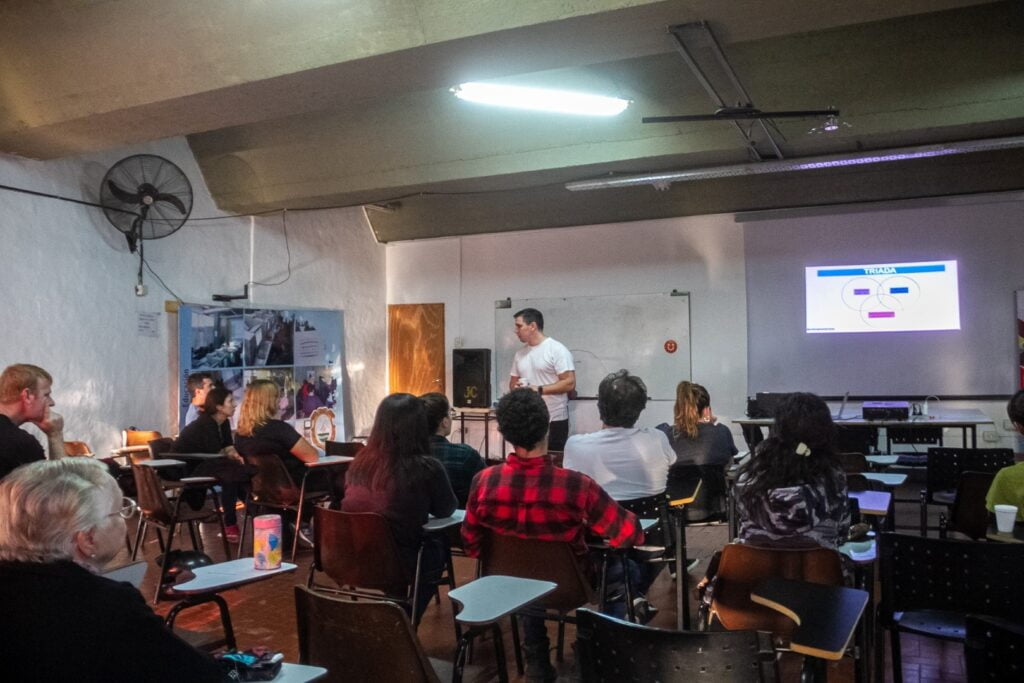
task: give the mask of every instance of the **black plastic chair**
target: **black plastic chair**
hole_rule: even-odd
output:
[[[660,629],[637,625],[581,608],[577,613],[577,649],[581,683],[610,683],[685,680],[684,672],[692,672],[693,677],[718,682],[754,683],[778,680],[776,657],[769,634],[755,631],[711,632],[691,632]]]
[[[966,621],[965,663],[968,683],[999,683],[1024,680],[1024,623],[1014,622],[992,617],[968,615]]]
[[[1020,579],[1020,569],[1024,564],[1024,544],[981,543],[973,541],[948,540],[883,532],[878,543],[881,577],[881,600],[879,606],[879,624],[890,631],[894,683],[902,683],[900,631],[962,643],[965,638],[965,616],[973,613],[1016,620],[1024,610],[1024,583]],[[884,656],[881,647],[877,656]]]
[[[944,513],[940,514],[939,527],[939,538],[947,538],[949,531],[961,533],[974,540],[985,539],[988,530],[990,515],[986,505],[987,493],[995,477],[994,473],[965,471],[961,475],[955,498],[948,517]]]
[[[924,537],[927,533],[927,505],[940,505],[951,506],[954,501],[960,475],[966,471],[989,472],[994,473],[1003,468],[1014,464],[1014,457],[1012,449],[928,448],[926,487],[920,493],[920,534]]]

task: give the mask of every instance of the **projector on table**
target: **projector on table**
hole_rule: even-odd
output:
[[[866,420],[908,420],[910,415],[910,406],[909,402],[903,401],[865,401],[862,406],[862,417]]]

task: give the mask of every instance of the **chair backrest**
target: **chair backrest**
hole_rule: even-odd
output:
[[[880,614],[890,621],[894,612],[923,609],[942,610],[964,614],[971,613],[1017,619],[1024,608],[1024,583],[1020,578],[1020,569],[1024,564],[1024,544],[982,542],[933,538],[884,532],[878,542],[881,582]]]
[[[378,589],[397,594],[405,591],[413,578],[405,572],[393,533],[386,518],[376,513],[352,513],[314,507],[314,567],[327,575],[340,586],[348,585],[361,588]]]
[[[480,575],[502,575],[550,581],[557,584],[557,589],[535,604],[546,609],[569,611],[596,600],[592,586],[584,574],[572,547],[566,542],[547,541],[535,539],[525,539],[514,536],[490,532],[485,537],[480,558]]]
[[[85,457],[90,457],[94,455],[90,447],[84,441],[63,441],[64,454],[65,456],[74,457],[84,456]]]
[[[845,452],[840,454],[840,462],[844,472],[849,473],[862,473],[869,470],[866,457],[863,453],[855,452]]]
[[[967,615],[966,620],[965,660],[968,682],[973,683],[989,682],[996,683],[1017,680],[1024,680],[1024,624],[983,616]]]
[[[251,481],[251,494],[254,501],[271,505],[288,506],[293,506],[297,504],[301,490],[296,486],[284,464],[278,456],[273,454],[249,454],[243,456],[245,463],[257,469]]]
[[[137,430],[133,428],[122,430],[122,447],[137,446],[143,446],[148,444],[152,440],[162,438],[160,431],[151,431]]]
[[[586,609],[577,611],[577,651],[579,659],[580,679],[582,683],[618,683],[622,681],[667,681],[684,679],[682,672],[701,672],[698,678],[719,682],[765,682],[777,680],[776,657],[769,634],[752,631],[716,632],[684,632],[646,627],[611,617]]]
[[[297,584],[294,588],[300,663],[325,667],[328,671],[325,681],[399,681],[411,683],[441,683],[421,647],[405,613],[398,605],[388,602],[366,601],[353,602],[325,596]]]
[[[354,457],[366,446],[361,442],[347,442],[331,441],[329,440],[324,442],[325,454],[329,456],[334,455]]]
[[[147,465],[133,464],[131,467],[136,486],[138,506],[144,516],[164,524],[168,524],[173,516],[173,506],[165,494],[162,482],[156,469]]]
[[[804,548],[777,548],[735,543],[723,547],[715,582],[711,612],[727,630],[762,630],[780,634],[789,634],[796,626],[792,620],[782,614],[753,602],[750,598],[752,588],[766,578],[786,578],[827,585],[842,585],[843,579],[841,559],[837,551],[816,546]]]
[[[962,533],[976,540],[985,537],[988,529],[989,521],[989,512],[986,506],[986,495],[995,477],[995,473],[987,472],[964,471],[960,476],[955,499],[952,506],[946,530]]]
[[[169,437],[161,437],[149,441],[147,444],[149,450],[149,454],[152,459],[158,459],[163,455],[171,452],[174,444],[174,439]]]
[[[877,480],[869,479],[863,474],[859,473],[848,473],[845,474],[848,491],[852,492],[873,491],[886,491],[885,485]]]
[[[639,518],[658,519],[659,523],[645,532],[645,545],[652,545],[672,547],[673,535],[671,531],[668,509],[668,497],[663,493],[650,496],[627,500],[616,501],[620,506],[633,513]]]
[[[990,472],[994,473],[1003,468],[1014,464],[1014,457],[1012,449],[1006,448],[980,449],[960,448],[928,448],[926,493],[930,496],[937,491],[951,491],[956,489],[961,473],[967,471]]]

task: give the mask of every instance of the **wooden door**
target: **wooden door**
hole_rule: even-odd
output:
[[[388,341],[389,393],[404,392],[419,395],[430,392],[446,393],[445,372],[445,344],[444,303],[431,304],[398,304],[388,305]]]

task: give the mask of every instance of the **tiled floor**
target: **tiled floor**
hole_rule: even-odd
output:
[[[240,646],[264,645],[283,652],[288,661],[297,661],[298,651],[292,590],[293,584],[306,582],[311,553],[300,552],[297,572],[225,593]],[[908,683],[965,682],[962,646],[903,634],[902,640],[904,680]],[[419,631],[421,643],[428,656],[451,661],[454,649],[454,635],[451,628],[451,608],[448,599],[443,599],[440,606],[433,604],[428,608]],[[691,528],[687,534],[690,554],[703,560],[691,573],[691,586],[703,575],[709,556],[727,541],[726,526]],[[650,625],[668,628],[675,627],[674,582],[664,571],[652,587],[649,597],[660,610]],[[182,613],[178,620],[178,626],[196,630],[219,631],[219,617],[215,608],[205,606]],[[481,683],[498,679],[491,648],[486,642],[476,648],[474,663],[485,668],[473,681]],[[800,657],[784,654],[780,661],[780,672],[783,681],[799,681]],[[854,681],[853,661],[847,658],[830,666],[829,681]],[[145,546],[145,557],[151,562],[142,591],[147,598],[151,596],[157,568],[151,563],[157,552],[155,539]],[[475,573],[475,562],[466,558],[456,558],[456,572],[459,585],[472,579]],[[223,560],[223,551],[213,527],[204,529],[208,553],[217,561]],[[899,523],[917,523],[917,504],[899,505],[897,517]],[[558,666],[562,681],[572,680],[571,648],[566,660]],[[506,650],[509,654],[510,677],[512,681],[526,680],[517,677],[511,658],[511,640],[506,626]],[[154,608],[161,614],[166,613],[172,603],[163,602]],[[891,681],[891,666],[886,657],[885,679]],[[574,632],[571,626],[567,629],[567,641],[572,643]],[[900,497],[911,497],[917,492],[909,488]],[[178,542],[188,544],[187,535]],[[696,612],[691,594],[691,608]],[[554,643],[554,626],[551,631]]]

